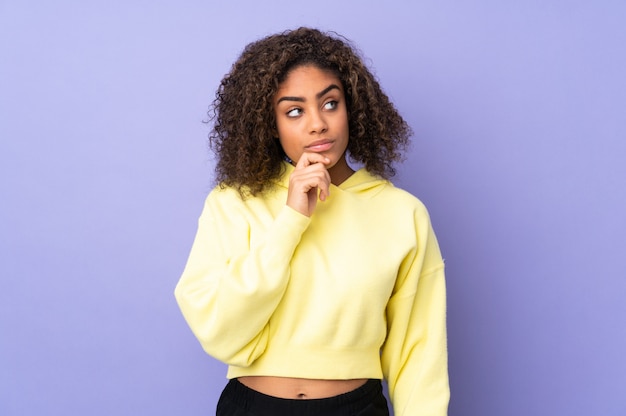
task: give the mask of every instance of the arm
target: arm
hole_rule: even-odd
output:
[[[418,232],[417,246],[407,256],[401,266],[397,284],[387,306],[388,334],[382,352],[383,371],[388,381],[390,395],[396,416],[446,416],[449,399],[449,388],[447,366],[446,320],[446,307],[444,267],[436,240],[425,211],[416,221]]]
[[[290,260],[310,220],[286,206],[279,212],[258,243],[250,245],[250,226],[242,215],[237,215],[237,206],[232,205],[233,197],[224,205],[221,199],[230,197],[216,189],[207,199],[187,264],[175,291],[176,298],[187,322],[207,353],[230,365],[248,366],[264,352],[268,337],[268,321],[282,298],[290,276]]]

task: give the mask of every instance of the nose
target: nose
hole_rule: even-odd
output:
[[[310,122],[309,129],[311,134],[321,134],[327,131],[328,125],[323,114],[319,111],[314,111],[309,113],[310,115]]]

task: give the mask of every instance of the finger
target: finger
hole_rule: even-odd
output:
[[[331,179],[328,171],[321,165],[319,167],[315,166],[310,166],[301,170],[293,172],[290,178],[290,187],[294,189],[298,189],[302,192],[307,193],[310,189],[319,187],[323,189],[326,193]]]
[[[322,167],[320,169],[316,169],[312,172],[309,168],[305,168],[300,172],[304,172],[298,175],[295,170],[290,179],[290,184],[288,194],[288,199],[290,202],[294,202],[298,194],[303,195],[305,199],[311,200],[312,197],[315,201],[318,197],[321,201],[325,201],[329,195],[330,176],[327,170]]]
[[[325,201],[330,195],[330,189],[327,183],[323,184],[325,185],[321,185],[317,188],[319,188],[319,198],[321,201]]]
[[[301,168],[309,166],[313,164],[320,163],[324,165],[328,164],[330,161],[330,159],[318,153],[308,152],[304,152],[301,156],[296,165],[296,168]]]
[[[319,197],[321,201],[325,201],[330,195],[330,186],[331,180],[329,172],[325,169],[323,173],[324,174],[323,178],[319,181],[318,185],[319,193]]]

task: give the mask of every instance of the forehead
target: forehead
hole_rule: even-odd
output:
[[[331,70],[320,68],[314,65],[302,65],[294,68],[289,71],[283,82],[279,83],[279,88],[276,95],[283,93],[287,90],[301,90],[303,93],[307,91],[317,93],[332,84],[336,84],[343,93],[342,84],[338,76]],[[319,88],[319,90],[314,89]]]

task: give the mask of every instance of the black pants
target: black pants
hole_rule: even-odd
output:
[[[360,387],[350,392],[325,399],[286,399],[273,397],[260,393],[245,386],[234,378],[227,385],[222,393],[217,406],[216,416],[389,416],[386,399],[382,392],[382,386],[380,380],[370,380]]]

